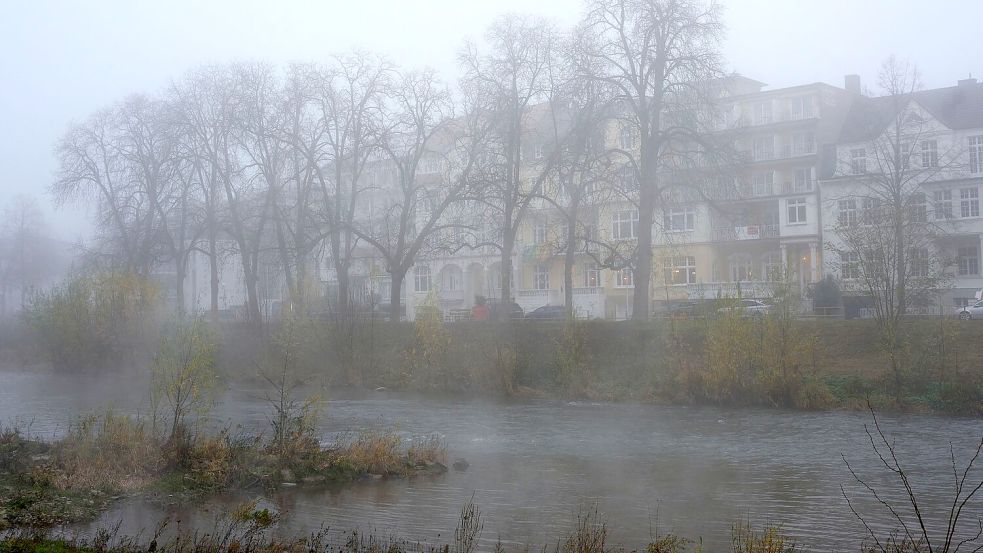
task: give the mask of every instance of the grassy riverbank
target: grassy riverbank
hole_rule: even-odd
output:
[[[136,494],[165,493],[189,498],[223,490],[320,484],[369,478],[404,477],[419,474],[435,474],[445,471],[445,445],[435,437],[421,437],[405,445],[395,433],[355,434],[323,448],[309,432],[292,436],[286,446],[257,436],[224,431],[214,435],[188,434],[165,440],[143,422],[109,413],[103,416],[87,418],[74,425],[66,437],[53,443],[34,440],[15,428],[0,429],[0,527],[45,527],[93,519],[114,499]]]
[[[266,340],[256,340],[254,331],[233,324],[220,327],[220,367],[229,378],[251,378],[251,372],[241,370],[257,357],[288,352],[301,373],[324,379],[329,385],[461,393],[539,396],[578,399],[737,406],[767,406],[804,409],[865,409],[869,400],[876,409],[972,415],[983,413],[983,324],[950,320],[912,319],[905,327],[907,349],[902,354],[903,366],[893,372],[874,321],[755,320],[723,317],[707,320],[654,321],[641,323],[611,321],[482,323],[399,323],[365,322],[343,327],[312,321],[295,321],[265,330]],[[276,337],[286,332],[296,337],[286,349]]]
[[[465,504],[451,541],[431,543],[404,540],[394,536],[382,537],[357,531],[333,533],[326,528],[306,536],[288,537],[274,531],[279,521],[279,515],[266,509],[257,510],[255,501],[241,505],[216,522],[213,528],[191,533],[187,531],[166,534],[166,524],[159,525],[157,535],[147,538],[119,536],[110,531],[99,531],[91,538],[69,538],[53,536],[43,531],[30,530],[8,535],[0,540],[0,553],[288,553],[475,553],[488,547],[478,547],[484,528],[480,511],[471,503]],[[625,547],[615,544],[604,522],[596,511],[590,511],[578,517],[569,534],[558,539],[555,546],[541,549],[558,553],[626,553]],[[732,546],[726,550],[736,553],[791,553],[798,550],[795,541],[778,527],[753,528],[748,522],[732,526]],[[647,553],[706,552],[701,540],[692,540],[671,534],[652,536],[652,541],[641,550]],[[493,548],[496,553],[530,551],[529,546],[506,548],[500,538]]]

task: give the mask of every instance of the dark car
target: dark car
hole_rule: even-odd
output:
[[[529,320],[564,320],[566,317],[566,308],[563,306],[548,305],[537,308],[525,315],[525,318]]]
[[[485,302],[489,309],[489,318],[492,320],[500,320],[505,318],[518,319],[522,319],[524,315],[523,309],[516,302],[503,302],[500,300],[489,299]]]
[[[696,302],[684,302],[670,305],[666,312],[669,317],[686,319],[687,318],[696,318],[703,315],[705,310],[701,304]]]

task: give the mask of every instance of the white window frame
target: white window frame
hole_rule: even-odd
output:
[[[753,107],[754,117],[754,121],[756,125],[762,125],[771,123],[773,120],[773,107],[771,101],[763,101],[761,102],[756,102]]]
[[[960,199],[960,218],[969,218],[980,217],[979,187],[964,187],[959,189]]]
[[[601,286],[601,279],[600,270],[597,264],[593,263],[588,263],[583,266],[583,288],[596,288]]]
[[[798,96],[789,99],[789,113],[790,119],[795,120],[810,118],[814,116],[813,104],[813,100],[812,96]]]
[[[859,211],[857,207],[857,203],[855,198],[838,199],[837,208],[837,220],[839,225],[842,226],[852,227],[857,225],[859,221]]]
[[[938,168],[938,141],[933,139],[931,140],[922,140],[920,144],[921,158],[921,167],[926,169],[929,168]]]
[[[766,196],[774,194],[775,171],[770,170],[769,171],[757,172],[752,175],[752,196]]]
[[[617,240],[633,240],[638,238],[638,231],[639,215],[637,210],[625,210],[615,211],[612,215],[612,237]]]
[[[546,244],[548,240],[549,229],[547,221],[538,221],[534,223],[533,230],[533,243],[536,245]]]
[[[854,148],[850,150],[850,166],[851,174],[856,175],[867,174],[867,156],[865,148]]]
[[[666,232],[692,232],[695,228],[696,211],[692,208],[670,208],[665,215],[665,228]]]
[[[533,283],[534,290],[550,290],[549,277],[549,265],[538,264],[534,266]]]
[[[841,279],[846,280],[859,280],[862,276],[860,255],[855,252],[842,252],[840,255],[840,271]]]
[[[807,206],[806,198],[791,198],[786,200],[787,218],[787,224],[792,225],[802,225],[808,223]]]
[[[969,168],[971,174],[983,173],[983,135],[968,137],[969,159]]]
[[[625,267],[614,271],[614,288],[634,288],[633,279],[633,269],[629,267]]]
[[[912,248],[909,252],[909,256],[910,276],[918,278],[925,278],[929,276],[931,271],[931,263],[928,248]]]
[[[753,160],[757,161],[766,161],[775,159],[775,135],[769,135],[767,136],[761,136],[753,138],[752,147]]]
[[[696,260],[694,256],[677,256],[665,261],[665,282],[672,286],[683,286],[697,283],[696,274]]]
[[[812,191],[814,185],[812,175],[812,166],[808,167],[801,167],[793,169],[793,190],[797,192]]]
[[[915,192],[910,195],[908,199],[908,205],[911,222],[924,223],[928,222],[927,202],[927,195],[923,192]]]
[[[943,220],[952,218],[954,214],[953,208],[952,193],[952,189],[947,189],[945,190],[937,190],[933,192],[933,218],[936,220]]]
[[[432,289],[431,270],[428,265],[419,265],[414,268],[414,291],[420,293],[428,292]]]
[[[980,273],[980,253],[979,246],[965,246],[957,248],[957,274],[960,276],[978,276]]]

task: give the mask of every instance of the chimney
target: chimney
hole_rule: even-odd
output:
[[[959,87],[968,86],[972,86],[977,84],[977,80],[970,75],[967,79],[958,80],[957,83]]]
[[[851,74],[844,77],[844,87],[848,92],[856,94],[861,94],[861,83],[860,76],[855,74]]]

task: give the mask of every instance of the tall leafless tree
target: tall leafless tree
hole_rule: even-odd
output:
[[[719,51],[722,28],[717,3],[698,0],[590,0],[584,26],[590,36],[592,65],[586,66],[585,76],[606,83],[615,89],[614,101],[623,124],[637,137],[638,149],[614,148],[612,152],[622,156],[636,176],[638,184],[639,221],[634,266],[633,318],[644,319],[649,317],[653,261],[653,230],[660,199],[666,196],[666,188],[674,185],[667,176],[675,160],[671,153],[678,143],[701,143],[704,130],[687,117],[672,117],[703,108],[697,100],[709,100],[699,88],[722,75]]]

